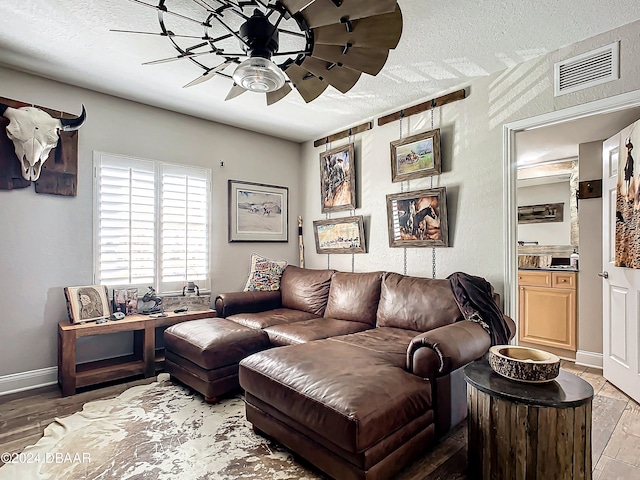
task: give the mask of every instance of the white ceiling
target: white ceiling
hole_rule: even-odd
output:
[[[185,90],[182,86],[202,74],[202,70],[186,61],[143,67],[144,62],[176,55],[167,38],[109,32],[113,29],[159,31],[156,13],[151,9],[126,0],[3,0],[0,5],[0,63],[56,80],[155,106],[296,141],[306,141],[414,103],[418,103],[454,87],[465,86],[471,78],[490,74],[542,54],[640,19],[637,0],[553,0],[523,1],[486,0],[478,3],[465,0],[399,0],[404,19],[403,37],[377,78],[364,75],[353,89],[344,95],[330,87],[319,99],[307,105],[295,91],[276,105],[267,108],[263,95],[248,93],[228,102],[223,101],[232,84],[229,79],[217,78]],[[198,9],[193,0],[167,0],[168,7]],[[144,0],[156,5],[157,0]]]

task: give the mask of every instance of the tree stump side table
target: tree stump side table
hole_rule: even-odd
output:
[[[546,383],[527,383],[510,380],[495,373],[484,359],[466,365],[464,372],[467,384],[468,428],[468,472],[470,477],[486,480],[592,480],[591,426],[593,389],[589,383],[563,370],[554,381]]]

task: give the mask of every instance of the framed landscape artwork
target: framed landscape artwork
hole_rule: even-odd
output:
[[[343,218],[327,220],[313,221],[316,247],[317,254],[335,254],[366,253],[366,245],[365,241],[363,216],[352,216]]]
[[[399,182],[433,175],[441,173],[440,138],[440,130],[437,129],[422,133],[398,140],[391,143],[391,158],[392,182]]]
[[[228,242],[288,242],[288,187],[270,185],[232,180],[228,181]]]
[[[352,143],[345,146],[336,148],[320,154],[321,205],[323,213],[351,210],[356,209],[356,200],[355,153],[354,144]]]
[[[64,289],[69,316],[71,323],[79,323],[91,321],[109,317],[111,315],[109,298],[108,294],[107,287],[102,285],[94,285],[92,286],[64,287]]]
[[[389,240],[390,247],[449,247],[446,200],[446,187],[397,194],[387,195],[387,201]]]

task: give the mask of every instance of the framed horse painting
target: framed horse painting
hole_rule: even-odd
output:
[[[351,143],[345,146],[336,148],[320,154],[320,167],[321,197],[322,213],[352,210],[356,208],[356,197],[355,154],[354,144]]]

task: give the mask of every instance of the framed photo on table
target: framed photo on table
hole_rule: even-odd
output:
[[[387,206],[389,237],[389,247],[449,247],[446,199],[446,187],[431,189],[397,194],[387,195]]]
[[[95,285],[91,286],[65,287],[64,289],[69,316],[71,323],[81,323],[109,317],[111,315],[109,298],[108,294],[107,287],[102,285]]]
[[[321,199],[322,213],[334,212],[352,210],[356,209],[356,198],[355,153],[354,143],[351,143],[345,146],[336,148],[320,154],[320,165]]]
[[[441,173],[440,136],[440,129],[435,129],[430,131],[418,134],[392,142],[391,144],[391,160],[392,182],[400,182],[413,179],[435,175]]]
[[[317,221],[313,221],[316,250],[318,254],[337,254],[366,253],[366,247],[364,231],[363,216],[353,216],[349,217]]]
[[[279,186],[233,180],[228,180],[228,242],[288,242],[288,187]]]

